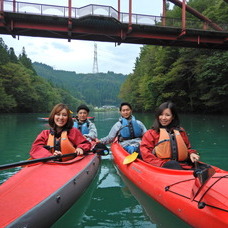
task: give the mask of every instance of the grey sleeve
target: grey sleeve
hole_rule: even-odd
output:
[[[118,122],[114,124],[109,133],[106,137],[100,139],[100,142],[104,144],[107,144],[112,143],[117,136],[121,127],[121,124],[118,120]]]
[[[90,139],[95,140],[97,137],[97,130],[95,124],[90,121],[89,122],[89,133],[88,134],[84,134],[84,136]]]

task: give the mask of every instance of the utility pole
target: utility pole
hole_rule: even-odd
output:
[[[97,45],[98,44],[94,43],[94,55],[93,70],[93,74],[95,74],[99,72],[98,69],[97,53]]]

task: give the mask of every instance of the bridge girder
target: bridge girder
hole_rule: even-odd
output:
[[[71,39],[82,40],[113,42],[119,44],[124,43],[168,46],[204,48],[228,50],[228,32],[220,31],[208,31],[193,29],[187,29],[185,34],[182,36],[182,28],[158,26],[154,25],[153,26],[145,25],[133,24],[131,32],[129,34],[128,23],[122,23],[115,19],[114,18],[97,16],[88,16],[78,19],[73,18],[72,20],[70,33],[69,34],[68,22],[68,18],[64,18],[49,16],[35,15],[12,13],[8,13],[4,12],[4,22],[0,20],[0,34],[10,34],[12,35],[42,37],[57,38],[68,39],[69,42]]]

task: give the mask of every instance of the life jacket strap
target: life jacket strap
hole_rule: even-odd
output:
[[[169,141],[171,140],[169,139],[165,139],[160,141],[155,145],[155,147],[164,142]]]
[[[176,138],[174,133],[172,134],[168,133],[170,138],[171,148],[171,156],[172,156],[171,158],[172,160],[176,160],[177,162],[178,158],[178,150]]]

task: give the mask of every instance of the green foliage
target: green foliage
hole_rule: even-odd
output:
[[[228,105],[227,101],[228,97],[228,70],[227,66],[228,58],[228,52],[216,52],[211,56],[207,58],[207,61],[201,58],[201,62],[205,62],[200,64],[202,67],[198,75],[197,82],[199,86],[201,93],[199,97],[202,102],[201,109],[223,112],[228,112]]]
[[[10,62],[17,63],[18,61],[18,59],[15,53],[13,48],[10,48],[9,51],[9,56]]]
[[[135,110],[142,111],[149,111],[153,110],[164,101],[171,100],[176,103],[180,111],[185,112],[194,112],[227,113],[228,109],[228,64],[228,51],[218,51],[207,49],[200,49],[150,46],[144,46],[141,50],[140,55],[135,64],[135,68],[133,74],[129,75],[122,87],[119,96],[123,99],[133,104]],[[216,1],[204,0],[190,0],[188,4],[216,22],[220,22],[227,23],[228,19],[228,4],[221,0]],[[181,9],[175,6],[172,10],[169,10],[168,15],[174,18],[181,18]],[[194,18],[188,14],[188,18]]]
[[[73,96],[86,101],[88,103],[94,106],[113,105],[119,105],[120,100],[118,99],[118,95],[120,90],[120,86],[126,78],[126,76],[121,74],[116,74],[112,72],[108,72],[107,74],[103,73],[91,74],[77,74],[74,72],[58,70],[54,70],[53,68],[44,64],[35,62],[33,66],[36,71],[38,75],[48,80],[52,84],[66,90]]]
[[[2,38],[0,38],[0,65],[5,64],[10,61],[10,58],[8,53],[8,49],[7,44],[6,46]]]
[[[22,52],[19,56],[19,60],[22,65],[23,63],[24,68],[25,66],[26,68],[31,70],[35,73],[34,69],[32,65],[32,61],[28,58],[26,52],[25,53],[25,49],[23,46]]]
[[[62,102],[67,104],[72,110],[76,110],[79,105],[83,103],[87,103],[98,106],[107,105],[118,105],[120,101],[117,96],[119,92],[121,84],[126,78],[126,76],[109,72],[106,74],[102,73],[94,74],[76,74],[75,72],[59,71],[54,70],[53,68],[44,64],[35,63],[33,64],[27,55],[24,47],[19,57],[16,56],[13,48],[8,49],[3,40],[0,39],[0,110],[2,112],[49,112],[55,104]],[[37,71],[40,76],[37,75],[36,71]]]
[[[55,104],[62,102],[68,104],[70,108],[77,106],[84,101],[75,98],[65,90],[55,87],[54,87],[48,82],[44,79],[36,75],[35,71],[30,60],[25,53],[25,49],[23,49],[23,52],[18,59],[11,47],[8,51],[8,47],[4,43],[2,39],[0,39],[0,112],[48,112],[52,109]]]
[[[16,107],[16,102],[12,95],[8,95],[6,92],[4,87],[3,86],[2,79],[0,79],[0,102],[1,100],[0,105],[0,110],[3,111],[9,112],[11,110]]]

